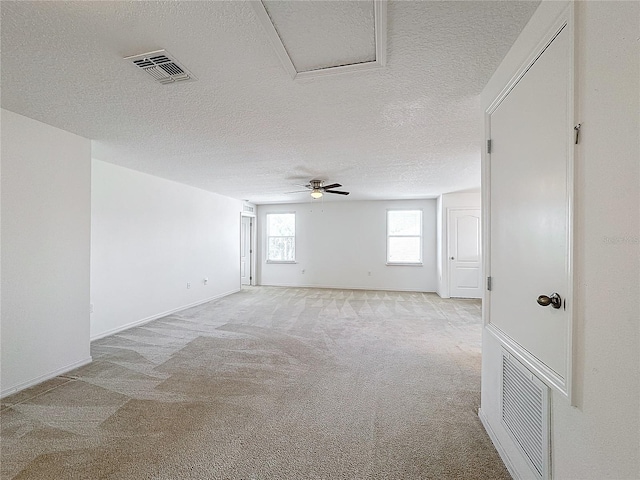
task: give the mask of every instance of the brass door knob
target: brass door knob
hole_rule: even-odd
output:
[[[554,292],[551,296],[541,295],[537,298],[537,303],[542,306],[547,306],[551,305],[555,309],[560,309],[562,305],[562,300],[559,294]]]

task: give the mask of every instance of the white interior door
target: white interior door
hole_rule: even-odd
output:
[[[482,294],[481,247],[481,216],[480,209],[468,209],[464,210],[450,209],[448,213],[448,241],[450,296],[461,298],[481,298]]]
[[[568,388],[567,376],[569,364],[570,316],[565,301],[571,301],[570,270],[570,183],[572,179],[572,44],[569,29],[564,28],[490,115],[491,152],[490,157],[490,272],[492,287],[490,294],[489,325],[537,371],[566,393]],[[563,299],[556,309],[553,305],[541,306],[537,297],[544,295],[549,297],[555,292]]]
[[[241,255],[241,285],[251,285],[251,274],[252,250],[251,243],[252,217],[242,216],[241,220],[241,249],[240,247]]]

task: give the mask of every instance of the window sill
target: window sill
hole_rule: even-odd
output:
[[[386,262],[387,267],[388,266],[409,266],[420,267],[424,266],[422,262]]]
[[[267,260],[266,263],[269,264],[296,264],[299,262],[295,261],[283,261],[271,260]]]

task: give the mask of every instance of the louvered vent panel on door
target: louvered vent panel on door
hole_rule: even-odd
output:
[[[124,60],[130,60],[139,68],[145,71],[157,81],[162,84],[168,84],[196,79],[191,73],[165,50],[159,50],[151,52],[127,57]]]
[[[503,352],[501,410],[503,424],[525,456],[537,477],[544,480],[550,479],[549,433],[549,388],[507,352]]]

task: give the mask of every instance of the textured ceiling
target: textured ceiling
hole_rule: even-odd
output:
[[[306,197],[282,195],[296,184],[315,178],[340,183],[353,194],[347,199],[429,198],[443,193],[480,188],[480,124],[479,93],[539,3],[506,1],[389,2],[387,66],[378,70],[293,81],[279,62],[251,5],[244,1],[92,2],[24,2],[0,1],[2,17],[1,95],[2,107],[93,140],[93,157],[233,197],[260,203],[298,201]],[[199,79],[194,82],[162,86],[122,57],[165,48]],[[314,40],[299,34],[299,51],[315,48]],[[345,52],[357,41],[344,34]],[[321,8],[328,9],[336,2],[325,2]]]
[[[376,57],[375,44],[374,9],[373,1],[290,1],[270,0],[263,3],[279,36],[297,72],[301,72],[336,66],[375,61]]]

